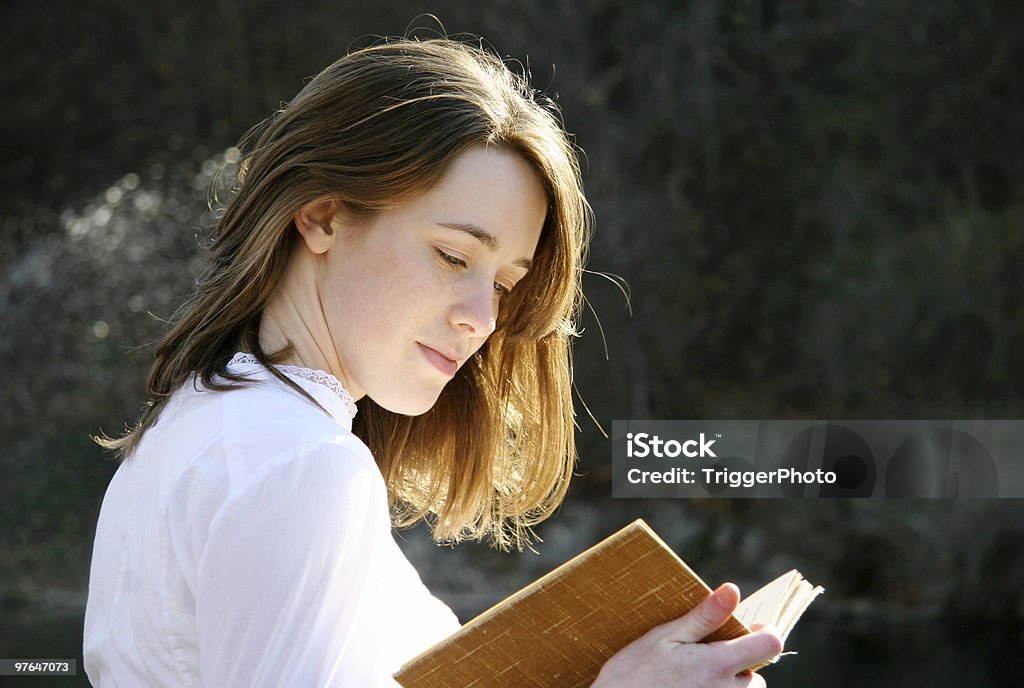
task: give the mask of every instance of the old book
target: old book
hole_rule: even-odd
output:
[[[591,685],[607,658],[652,628],[686,614],[712,591],[642,520],[638,520],[476,617],[452,635],[405,664],[395,677],[404,688],[581,688]],[[797,571],[790,571],[744,599],[736,613],[704,642],[734,638],[749,633],[748,625],[758,622],[774,623],[784,640],[801,614],[822,589],[807,583]]]

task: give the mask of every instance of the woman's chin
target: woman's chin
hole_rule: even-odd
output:
[[[389,395],[370,396],[374,402],[386,410],[400,415],[411,416],[420,416],[432,409],[440,395],[440,388],[436,393],[410,394],[401,396]]]

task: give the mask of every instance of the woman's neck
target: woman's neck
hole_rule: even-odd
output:
[[[259,341],[261,349],[267,353],[290,349],[289,354],[279,363],[324,371],[334,375],[357,401],[363,394],[362,390],[354,389],[350,380],[346,379],[320,304],[316,280],[315,257],[299,249],[294,252],[285,278],[264,309],[260,324]]]

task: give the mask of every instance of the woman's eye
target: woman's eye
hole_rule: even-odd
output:
[[[494,285],[494,289],[498,296],[506,296],[510,293],[511,289],[501,283],[495,282]]]
[[[436,249],[436,252],[439,258],[444,262],[453,267],[458,267],[462,268],[467,266],[466,262],[460,258],[447,253],[440,249]]]

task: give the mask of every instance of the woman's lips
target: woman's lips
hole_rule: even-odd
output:
[[[457,371],[459,366],[457,361],[449,358],[436,350],[430,347],[417,342],[417,344],[424,356],[433,366],[448,377],[453,377]]]

